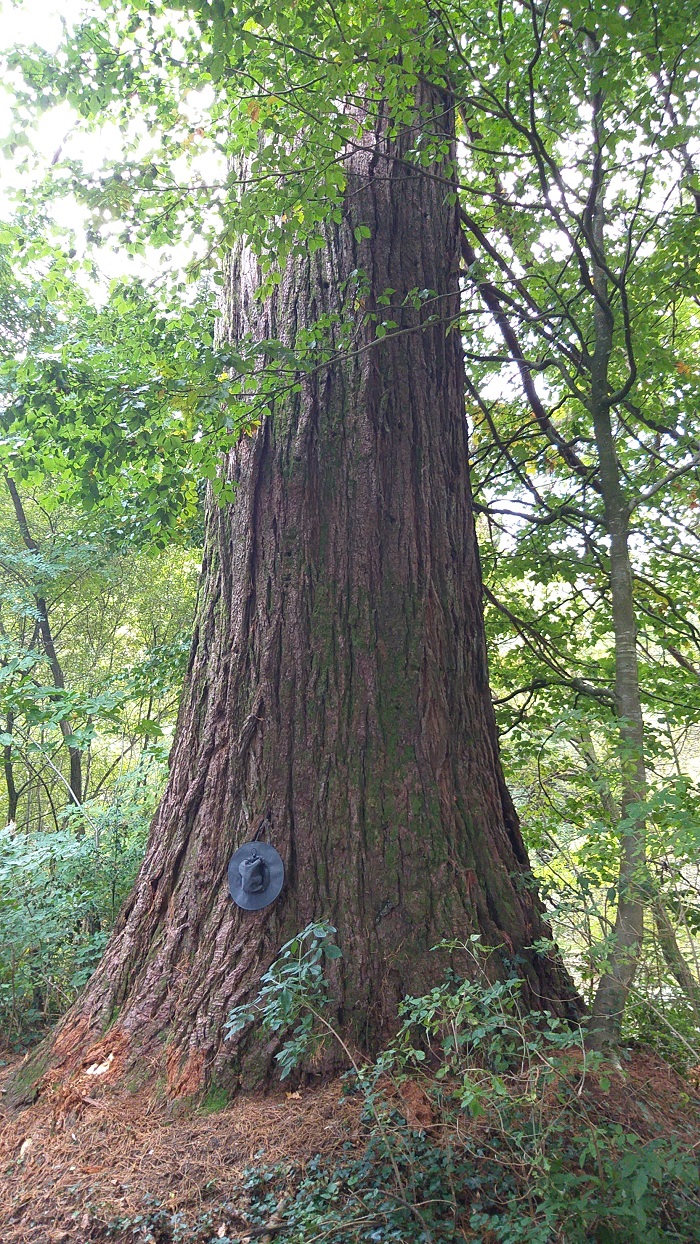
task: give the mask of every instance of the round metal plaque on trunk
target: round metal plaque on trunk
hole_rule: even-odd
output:
[[[280,893],[284,882],[284,864],[277,850],[267,842],[254,841],[241,846],[233,855],[228,868],[228,881],[230,894],[236,904],[243,909],[252,911],[262,909],[274,901]]]

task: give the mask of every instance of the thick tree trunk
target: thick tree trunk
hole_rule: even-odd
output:
[[[147,1052],[167,1033],[170,1090],[193,1090],[211,1076],[250,1083],[269,1074],[270,1049],[234,1049],[221,1038],[228,1010],[248,999],[282,942],[314,919],[327,918],[337,927],[344,958],[333,963],[338,1023],[358,1046],[373,1049],[393,1027],[398,1000],[432,985],[446,965],[430,949],[440,938],[482,933],[496,971],[508,960],[524,975],[526,1003],[576,1013],[574,991],[558,962],[531,949],[546,932],[515,815],[501,776],[482,625],[480,571],[470,499],[459,314],[460,226],[442,179],[421,172],[403,159],[416,134],[389,141],[382,122],[370,142],[351,157],[344,222],[328,229],[326,249],[290,263],[273,298],[253,302],[260,275],[248,251],[239,251],[230,261],[223,319],[228,334],[282,339],[289,345],[323,315],[348,317],[350,274],[363,269],[368,285],[360,318],[388,288],[399,330],[377,343],[373,326],[358,321],[355,347],[300,381],[300,392],[276,403],[273,416],[232,452],[226,468],[237,486],[236,502],[222,509],[209,498],[202,592],[167,790],[153,826],[145,862],[102,963],[58,1038],[66,1051],[79,1026],[96,1032],[114,1020],[135,1053]],[[288,871],[280,900],[258,914],[240,911],[229,898],[225,874],[232,852],[250,837],[263,816]],[[432,322],[405,297],[412,290],[431,290]],[[372,238],[356,241],[357,225],[368,224]],[[451,115],[441,101],[439,124],[447,126]]]

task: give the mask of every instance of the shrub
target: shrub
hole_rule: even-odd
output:
[[[0,1030],[7,1044],[16,1047],[30,1043],[68,1007],[94,971],[118,912],[133,883],[143,852],[154,803],[160,788],[161,775],[140,768],[115,784],[109,803],[70,810],[64,815],[64,828],[47,833],[23,834],[10,827],[0,830]]]
[[[611,1091],[612,1074],[600,1056],[586,1053],[582,1031],[545,1012],[523,1012],[520,980],[492,981],[488,974],[489,953],[475,936],[470,942],[440,944],[472,959],[469,979],[452,973],[425,996],[403,1000],[399,1033],[375,1063],[353,1067],[347,1078],[348,1091],[362,1093],[369,1139],[360,1157],[353,1152],[332,1168],[319,1161],[308,1166],[284,1214],[286,1242],[300,1244],[317,1237],[331,1244],[390,1241],[442,1244],[470,1240],[477,1244],[626,1244],[700,1240],[700,1183],[696,1155],[669,1132],[654,1136],[634,1122],[634,1108],[623,1111]],[[257,1016],[268,1030],[281,1031],[283,997],[291,1037],[278,1058],[286,1071],[304,1055],[314,1031],[334,1031],[327,1015],[330,999],[315,969],[309,978],[309,961],[318,969],[329,926],[312,926],[285,948],[286,957],[269,971],[266,985],[247,1014],[234,1017],[233,1029]],[[429,1101],[435,1125],[426,1131],[410,1126],[402,1095],[408,1081]],[[263,1222],[274,1199],[267,1174],[251,1174],[251,1186],[259,1192],[259,1208],[253,1198],[251,1224]]]

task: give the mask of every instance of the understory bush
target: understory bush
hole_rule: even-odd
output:
[[[162,785],[162,763],[145,757],[140,766],[114,784],[109,801],[66,810],[60,830],[26,834],[10,826],[0,831],[0,1036],[6,1047],[19,1048],[31,1043],[64,1012],[95,970],[120,907],[133,884],[144,850],[151,816]]]
[[[525,1011],[520,1000],[522,982],[515,977],[495,982],[489,975],[489,952],[475,935],[468,943],[446,942],[439,947],[471,960],[469,975],[451,974],[426,995],[403,1000],[399,1033],[373,1064],[354,1064],[346,1079],[346,1092],[362,1094],[367,1140],[360,1154],[349,1144],[346,1157],[330,1166],[318,1159],[296,1175],[291,1167],[250,1172],[250,1227],[260,1230],[279,1203],[280,1189],[288,1188],[283,1216],[285,1244],[409,1241],[444,1244],[467,1240],[480,1244],[632,1244],[700,1240],[700,1176],[692,1135],[651,1115],[628,1073],[585,1050],[583,1029],[565,1023],[547,1011]],[[277,1057],[285,1074],[331,1035],[341,1041],[329,1016],[332,1004],[320,978],[323,959],[337,955],[331,925],[314,924],[284,947],[251,1008],[232,1014],[230,1031],[237,1034],[249,1022],[289,1037]],[[417,1094],[425,1107],[420,1124],[410,1103]]]

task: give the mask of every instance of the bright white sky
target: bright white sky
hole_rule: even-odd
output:
[[[12,194],[18,189],[29,188],[38,181],[60,146],[64,155],[80,160],[88,170],[97,169],[104,160],[118,157],[121,147],[121,137],[116,127],[102,127],[99,132],[86,134],[74,127],[75,115],[67,104],[44,113],[33,133],[32,144],[39,158],[36,172],[28,173],[19,169],[17,161],[0,156],[0,221],[13,215]],[[50,51],[58,47],[62,34],[61,17],[71,26],[88,7],[83,0],[64,0],[60,5],[51,0],[21,0],[16,4],[0,0],[0,52],[13,46],[39,44]],[[160,272],[165,261],[169,267],[183,268],[193,256],[192,249],[182,246],[169,253],[151,251],[144,257],[135,258],[116,248],[104,247],[92,255],[106,278],[137,274],[147,279]],[[86,212],[73,198],[55,204],[53,214],[59,226],[76,231],[78,253],[82,252],[81,238]],[[0,141],[6,139],[12,128],[11,103],[12,83],[0,84]],[[203,98],[192,106],[196,113],[207,106]],[[220,175],[221,170],[217,167],[213,172]]]
[[[57,47],[62,35],[61,15],[70,26],[78,19],[85,7],[81,0],[64,0],[60,5],[51,0],[25,0],[17,4],[0,0],[0,51],[16,45],[38,44],[50,52]],[[74,115],[67,104],[44,113],[33,133],[32,144],[39,158],[39,167],[31,174],[20,171],[15,160],[0,155],[0,217],[10,218],[13,213],[12,192],[32,185],[71,133]],[[70,155],[82,157],[88,164],[98,165],[107,152],[107,133],[72,136]],[[58,224],[81,233],[86,212],[73,198],[55,205],[53,214]],[[125,255],[107,251],[100,254],[100,265],[106,279],[134,271],[134,261]],[[12,129],[12,83],[6,83],[0,93],[0,138],[5,139]],[[118,150],[114,135],[112,155]]]
[[[58,4],[51,0],[30,0],[24,3],[12,3],[4,0],[0,5],[0,46],[5,48],[16,43],[37,43],[49,50],[56,47],[61,35],[61,14],[70,25],[85,7],[79,0],[63,0],[63,4]]]
[[[84,7],[78,0],[64,0],[59,6],[51,0],[27,0],[23,3],[15,4],[0,0],[0,50],[5,50],[17,44],[24,45],[38,44],[50,51],[57,47],[62,34],[61,14],[70,25],[77,19]],[[39,153],[49,162],[71,125],[71,112],[67,106],[48,112],[42,119],[36,132],[35,143]],[[0,135],[5,139],[11,128],[11,84],[5,84],[0,92]],[[0,166],[0,193],[4,209],[8,186],[17,185],[16,171],[13,163],[3,160]]]

